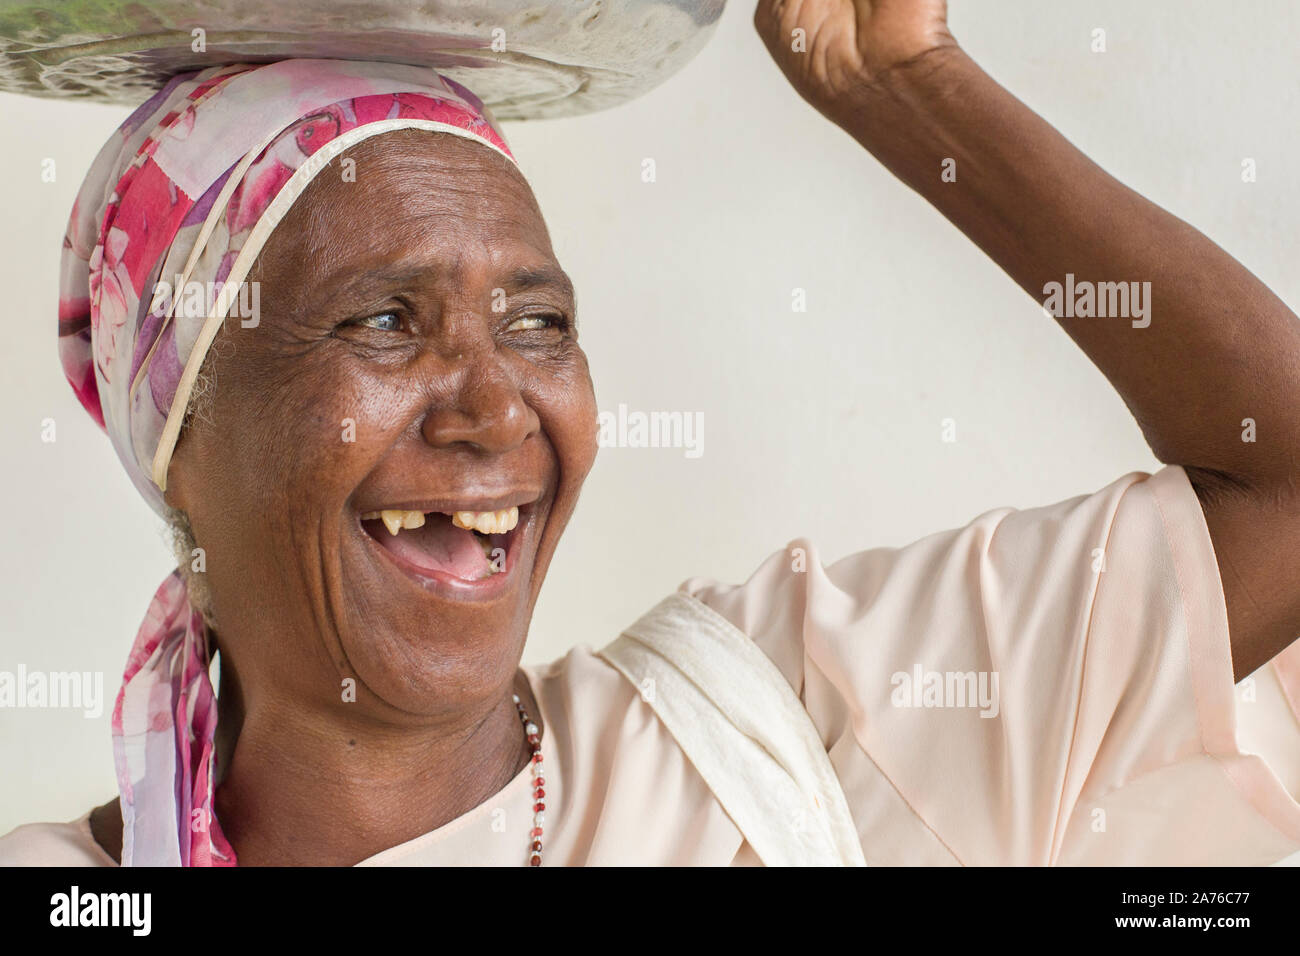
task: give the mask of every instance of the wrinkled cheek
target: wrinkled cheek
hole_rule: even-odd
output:
[[[599,450],[599,424],[597,410],[593,402],[588,420],[584,423],[581,445],[578,451],[579,459],[577,466],[583,481],[592,468]]]
[[[223,497],[236,499],[246,525],[262,537],[287,538],[290,531],[298,548],[309,528],[314,532],[348,498],[350,475],[367,453],[365,443],[373,438],[374,430],[358,417],[358,404],[339,383],[316,379],[307,371],[297,375],[286,372],[283,381],[235,381],[233,376],[222,383],[254,390],[232,405],[223,430],[228,438],[220,449],[213,449],[217,467],[223,468],[233,481]]]
[[[373,445],[382,442],[386,428],[376,407],[375,397],[381,386],[367,381],[338,377],[314,381],[309,389],[289,397],[284,406],[284,421],[280,429],[285,446],[283,452],[300,454],[305,468],[328,470],[317,474],[318,480],[327,480],[333,472],[348,471],[370,452]]]
[[[556,447],[561,463],[565,483],[580,486],[593,465],[598,449],[599,428],[597,403],[592,382],[584,358],[547,396],[548,414],[544,415],[544,421]]]
[[[323,611],[339,581],[346,503],[375,460],[381,457],[385,433],[364,415],[364,405],[355,398],[355,389],[336,382],[323,382],[306,391],[269,404],[250,431],[250,457],[242,466],[246,487],[245,538],[261,541],[254,561],[269,585],[283,590],[285,601]]]
[[[588,405],[583,421],[583,435],[585,440],[583,444],[583,469],[582,473],[584,480],[593,465],[599,450],[599,412],[593,392],[588,398]]]

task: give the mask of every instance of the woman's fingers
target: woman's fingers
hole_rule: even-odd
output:
[[[947,0],[759,0],[754,13],[754,26],[774,59],[797,91],[818,109],[833,119],[836,105],[857,88],[874,83],[889,69],[922,55],[936,47],[956,45],[947,28]]]

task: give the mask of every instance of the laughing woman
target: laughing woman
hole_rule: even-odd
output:
[[[84,405],[104,426],[137,487],[176,530],[181,568],[160,587],[131,652],[112,724],[120,795],[73,823],[26,825],[0,840],[0,863],[89,865],[442,864],[1272,863],[1300,849],[1300,661],[1289,647],[1300,626],[1300,321],[1255,278],[1203,235],[1117,183],[978,68],[949,35],[942,0],[761,2],[754,22],[795,89],[947,217],[1033,297],[1055,282],[1149,282],[1148,321],[1062,314],[1058,322],[1123,395],[1164,469],[1127,475],[1095,494],[1028,511],[999,510],[904,548],[868,550],[826,566],[802,539],[773,555],[740,587],[691,578],[599,654],[581,648],[545,668],[519,668],[533,604],[596,452],[596,401],[576,332],[573,295],[534,199],[506,144],[469,91],[416,68],[318,59],[215,68],[177,78],[130,117],[100,154],[76,202],[64,251],[59,325],[62,361]],[[1237,725],[1234,682],[1256,672],[1260,707],[1275,708],[1266,742],[1249,741]],[[198,311],[164,291],[194,282],[221,290]],[[244,315],[237,293],[258,282],[258,315]],[[959,693],[978,707],[932,707]],[[219,649],[219,694],[207,673]],[[1262,438],[1240,440],[1245,417]]]

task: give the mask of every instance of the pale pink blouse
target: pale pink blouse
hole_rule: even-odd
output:
[[[992,510],[961,529],[935,534],[900,549],[865,550],[824,567],[812,543],[799,539],[767,559],[743,586],[692,578],[681,586],[751,636],[789,681],[808,711],[838,774],[869,864],[1270,864],[1300,852],[1300,642],[1234,688],[1224,601],[1216,561],[1198,500],[1180,466],[1127,475],[1097,493],[1032,510]],[[545,865],[757,865],[760,861],[672,737],[629,681],[585,646],[546,666],[525,668],[541,710],[548,783]],[[523,865],[532,804],[527,768],[494,797],[439,829],[370,857],[359,865]],[[0,839],[0,864],[113,865],[93,841],[85,816],[71,823],[25,825]],[[984,678],[985,701],[961,701],[953,674]]]

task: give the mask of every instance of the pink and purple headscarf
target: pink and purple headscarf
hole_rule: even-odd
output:
[[[202,363],[267,238],[317,173],[346,149],[371,136],[409,127],[449,133],[475,140],[513,161],[513,157],[482,103],[462,86],[425,68],[389,63],[300,59],[262,65],[236,64],[178,76],[130,115],[97,156],[75,202],[63,248],[59,310],[59,346],[64,371],[83,405],[107,433],[138,490],[163,515],[167,470]],[[235,856],[214,815],[214,739],[218,706],[208,673],[212,655],[204,622],[190,603],[183,577],[177,571],[158,589],[130,653],[111,721],[124,827],[122,865],[235,865]],[[204,289],[197,309],[187,289]]]

